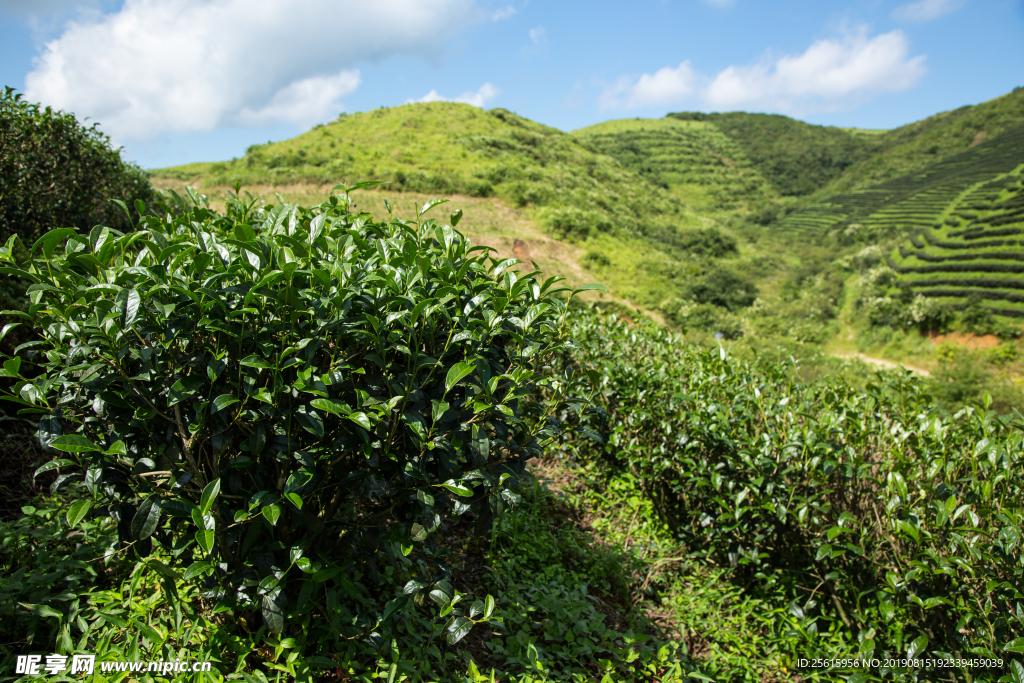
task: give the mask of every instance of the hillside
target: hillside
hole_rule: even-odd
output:
[[[1024,153],[1014,171],[986,182],[973,185],[952,204],[943,223],[924,228],[898,249],[889,263],[900,275],[900,282],[926,297],[961,305],[973,297],[984,301],[992,312],[1015,318],[1024,318],[1024,241],[1020,238],[1024,231]],[[1019,137],[1024,139],[1024,127],[1016,132]]]
[[[827,197],[791,214],[776,224],[777,229],[802,231],[818,237],[831,235],[841,243],[870,243],[896,236],[907,230],[929,227],[942,220],[966,191],[978,184],[990,182],[1024,164],[1024,126],[987,139],[974,147],[913,173],[869,187]]]
[[[290,140],[251,147],[243,158],[224,162],[193,164],[151,172],[154,183],[162,187],[196,186],[213,196],[221,195],[237,181],[270,199],[276,191],[294,201],[292,189],[312,190],[319,202],[335,183],[371,180],[387,181],[379,193],[365,193],[368,211],[380,213],[385,198],[397,203],[430,197],[462,197],[478,206],[474,213],[500,218],[469,225],[468,235],[474,239],[499,237],[512,248],[503,253],[562,267],[545,269],[573,274],[581,281],[600,281],[609,286],[615,299],[656,310],[665,302],[684,299],[689,282],[706,274],[713,259],[736,252],[735,240],[716,231],[716,222],[638,171],[606,155],[580,136],[564,133],[500,109],[485,111],[463,104],[430,102],[347,115]],[[497,225],[501,221],[515,226],[515,235]]]
[[[912,173],[966,151],[985,141],[1024,124],[1024,88],[1018,88],[1006,95],[972,106],[966,106],[891,130],[880,136],[881,149],[873,157],[852,164],[842,175],[826,186],[818,193],[819,197],[871,186]]]
[[[744,149],[709,121],[667,119],[626,119],[610,121],[574,131],[574,135],[601,153],[610,156],[655,184],[669,190],[695,208],[710,211],[745,208],[761,204],[775,195],[764,178],[749,160]]]
[[[638,237],[680,221],[684,211],[681,203],[637,174],[579,143],[575,137],[500,109],[486,111],[464,104],[438,102],[401,106],[348,115],[289,140],[250,147],[243,158],[225,162],[188,165],[156,171],[154,175],[227,187],[239,181],[246,185],[285,185],[297,183],[349,183],[370,180],[386,181],[388,190],[500,198],[514,207],[538,210],[538,217],[557,238],[584,239],[599,232]]]
[[[738,112],[704,114],[695,112],[669,113],[668,118],[685,121],[705,122],[713,126],[743,151],[753,165],[779,194],[787,196],[803,196],[811,194],[837,178],[853,165],[872,157],[882,148],[881,137],[878,131],[865,131],[813,125],[781,115]]]

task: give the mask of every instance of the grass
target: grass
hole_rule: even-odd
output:
[[[705,212],[753,208],[767,201],[775,195],[766,181],[751,163],[741,147],[710,122],[666,119],[626,119],[610,121],[574,131],[573,135],[586,142],[602,153],[612,156],[625,166],[656,184],[669,190],[687,204]]]
[[[781,115],[731,112],[718,114],[676,113],[668,116],[683,120],[703,120],[712,124],[740,148],[762,175],[779,194],[789,196],[805,196],[814,192],[840,176],[851,165],[874,156],[880,149],[880,136],[856,134],[846,129],[813,125]]]
[[[452,103],[431,103],[400,106],[345,116],[287,141],[250,147],[244,158],[227,162],[182,166],[153,172],[154,177],[229,186],[238,180],[245,185],[333,184],[372,180],[388,181],[390,190],[500,198],[515,208],[535,210],[541,223],[556,237],[580,240],[599,232],[642,237],[660,228],[676,227],[697,221],[678,200],[608,157],[594,152],[574,137],[498,108],[487,112],[468,105]]]
[[[818,191],[815,196],[820,198],[871,186],[903,176],[968,150],[983,142],[1024,124],[1024,90],[1018,90],[973,106],[966,106],[872,136],[878,138],[882,148],[878,154],[850,165],[843,174]]]

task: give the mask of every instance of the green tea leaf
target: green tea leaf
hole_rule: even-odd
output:
[[[77,453],[84,452],[101,451],[101,449],[84,436],[74,434],[61,436],[53,440],[50,444],[52,448],[66,452]]]
[[[445,384],[445,394],[456,384],[474,371],[475,365],[468,362],[460,362],[450,368],[447,374]]]
[[[452,479],[449,480],[440,485],[451,492],[462,497],[470,497],[474,494],[471,489],[464,486]]]
[[[77,501],[71,505],[66,514],[66,519],[70,528],[74,528],[88,513],[92,506],[92,501],[87,499]]]
[[[472,628],[473,623],[469,618],[459,616],[452,620],[447,627],[447,632],[446,637],[449,644],[454,644],[458,642],[469,633]]]
[[[346,417],[368,431],[372,430],[372,426],[367,415],[362,412],[357,412],[346,415]]]
[[[131,528],[132,536],[137,540],[143,540],[151,536],[158,525],[161,514],[161,502],[159,496],[151,494],[143,501],[138,510],[131,523]]]
[[[206,515],[210,510],[220,491],[221,483],[220,477],[207,483],[202,492],[199,507],[201,515]]]
[[[36,616],[47,618],[56,618],[59,620],[63,620],[63,614],[59,611],[45,605],[39,604],[33,604],[19,603],[23,607],[30,610]]]
[[[329,399],[318,398],[311,401],[311,405],[316,408],[337,416],[348,416],[352,409],[346,404],[340,401]]]
[[[1003,651],[1020,653],[1024,653],[1024,637],[1020,637],[1010,641],[1003,647]]]
[[[44,473],[57,468],[75,466],[76,462],[66,459],[58,459],[46,463],[36,469],[33,476],[38,476]]]
[[[441,204],[451,201],[447,199],[436,198],[428,201],[419,209],[418,213],[418,217],[421,217],[431,209]]]
[[[215,539],[215,532],[212,530],[202,530],[195,533],[195,539],[199,547],[203,549],[204,553],[208,554],[212,551]]]
[[[261,512],[265,519],[273,526],[275,527],[281,513],[281,507],[275,504],[273,505],[269,505],[262,508]]]

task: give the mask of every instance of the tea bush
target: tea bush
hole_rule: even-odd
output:
[[[54,486],[77,499],[65,516],[70,528],[88,518],[108,517],[118,525],[107,554],[126,553],[145,558],[157,548],[171,563],[154,562],[157,572],[190,582],[219,608],[260,613],[269,632],[283,632],[289,619],[323,615],[323,646],[352,651],[359,637],[383,644],[395,615],[428,598],[439,605],[449,642],[458,642],[477,621],[490,619],[495,602],[490,596],[465,607],[437,553],[436,534],[450,519],[467,514],[481,530],[518,498],[514,488],[527,458],[538,454],[559,402],[537,403],[535,368],[569,344],[557,331],[565,309],[554,276],[544,281],[509,270],[517,260],[496,261],[454,229],[421,216],[441,200],[430,201],[419,211],[420,222],[378,222],[349,210],[348,189],[312,209],[285,205],[258,207],[235,194],[221,216],[201,196],[177,197],[154,213],[136,203],[141,220],[132,233],[99,226],[86,235],[69,228],[50,231],[31,245],[31,261],[17,264],[14,236],[3,253],[4,272],[30,280],[30,310],[20,315],[41,328],[43,340],[19,349],[44,369],[38,377],[25,379],[18,356],[5,360],[3,374],[17,382],[7,399],[38,419],[39,441],[61,456],[37,470],[60,474]],[[560,381],[544,378],[550,395],[561,395]],[[388,595],[383,586],[405,586]]]
[[[109,138],[93,126],[85,127],[73,115],[25,101],[14,89],[7,87],[0,95],[0,240],[5,241],[12,234],[18,234],[25,240],[31,240],[51,228],[70,227],[86,230],[99,223],[124,230],[131,227],[123,209],[107,200],[113,197],[132,203],[136,200],[152,201],[156,196],[144,172],[136,166],[122,161],[119,151],[111,147]]]
[[[587,314],[572,314],[572,334],[581,351],[562,360],[565,367],[577,365],[598,377],[595,403],[563,446],[570,455],[633,473],[690,554],[730,568],[734,579],[755,595],[787,594],[793,622],[785,637],[793,657],[926,658],[942,660],[965,676],[986,677],[997,669],[957,665],[956,659],[1002,659],[1006,673],[1024,677],[1024,555],[1020,544],[1024,520],[1024,425],[983,409],[966,407],[954,416],[937,409],[919,382],[908,376],[888,375],[859,392],[838,378],[801,385],[784,362],[732,360],[723,348],[699,349],[666,331]],[[883,664],[860,674],[901,680],[948,675],[936,665],[908,668]]]

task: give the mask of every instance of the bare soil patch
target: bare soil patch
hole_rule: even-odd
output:
[[[1000,339],[996,336],[991,334],[983,335],[976,335],[967,333],[954,332],[946,334],[930,334],[929,336],[933,343],[938,344],[947,342],[962,347],[973,350],[994,348],[1000,344]]]

